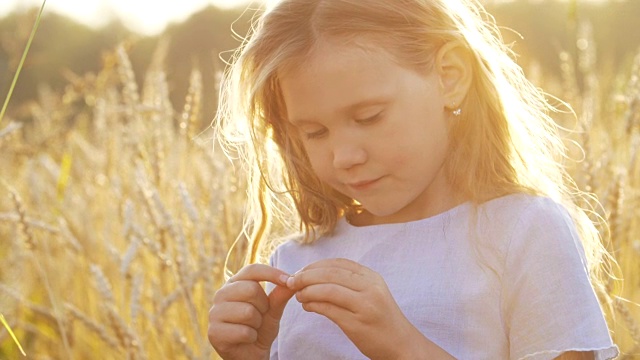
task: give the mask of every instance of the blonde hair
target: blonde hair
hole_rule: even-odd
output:
[[[587,196],[578,190],[563,167],[566,151],[558,132],[558,127],[549,114],[555,109],[545,100],[545,95],[530,83],[514,60],[509,48],[504,44],[493,19],[476,0],[283,0],[265,12],[254,26],[253,34],[239,50],[232,65],[227,71],[221,92],[221,105],[216,123],[220,140],[226,150],[242,159],[248,173],[249,199],[246,211],[245,235],[252,241],[248,262],[255,262],[271,245],[270,227],[273,223],[277,230],[291,231],[302,230],[305,235],[302,241],[309,242],[333,230],[338,219],[356,208],[356,203],[321,183],[313,172],[301,143],[288,123],[278,81],[281,72],[301,64],[322,38],[345,39],[364,39],[387,50],[399,63],[411,67],[429,67],[437,49],[445,43],[454,41],[464,45],[472,61],[473,77],[471,88],[461,105],[462,113],[450,128],[450,155],[446,162],[447,175],[455,190],[476,204],[507,194],[524,193],[548,196],[564,205],[570,212],[580,233],[589,262],[593,284],[601,290],[603,262],[609,258],[596,228],[587,215]]]

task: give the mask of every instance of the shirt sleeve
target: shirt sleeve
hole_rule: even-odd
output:
[[[618,355],[618,349],[612,342],[598,299],[590,283],[582,246],[572,219],[564,208],[548,199],[543,199],[532,204],[524,211],[512,235],[506,254],[503,278],[502,307],[503,318],[510,342],[510,359],[551,359],[567,351],[594,351],[596,359],[612,359]]]

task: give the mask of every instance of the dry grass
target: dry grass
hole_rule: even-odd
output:
[[[599,227],[604,243],[619,263],[620,269],[612,269],[612,273],[625,281],[612,281],[606,286],[613,299],[612,306],[614,310],[610,320],[616,342],[623,352],[622,358],[635,358],[640,355],[640,244],[640,220],[638,209],[640,205],[640,161],[638,152],[640,144],[640,52],[637,53],[629,69],[625,69],[616,74],[600,74],[596,68],[595,45],[589,24],[581,24],[578,33],[580,46],[576,60],[567,53],[560,54],[562,62],[562,79],[558,81],[540,78],[537,82],[571,104],[575,113],[558,114],[557,118],[561,125],[570,130],[566,134],[572,159],[579,161],[567,161],[567,167],[579,187],[596,195],[602,206],[594,209],[593,220],[605,219],[609,225]]]
[[[60,97],[42,89],[40,101],[32,104],[33,122],[22,126],[9,122],[0,135],[0,164],[4,186],[0,186],[0,231],[2,270],[0,284],[0,307],[31,358],[74,359],[94,358],[98,352],[102,359],[202,359],[213,357],[206,337],[207,311],[214,292],[223,280],[222,266],[227,249],[240,229],[243,195],[224,158],[212,151],[210,135],[202,134],[196,139],[201,86],[200,74],[195,69],[185,110],[177,114],[171,109],[164,73],[157,67],[151,67],[141,90],[136,86],[125,49],[120,47],[107,60],[104,69],[96,75],[89,74],[71,84]],[[16,358],[15,346],[3,331],[0,335],[0,358]]]
[[[2,181],[0,203],[0,311],[4,314],[31,359],[90,359],[99,354],[99,359],[209,359],[215,356],[206,339],[207,312],[214,292],[223,280],[223,264],[226,252],[239,230],[243,205],[243,190],[222,155],[213,151],[207,133],[197,139],[202,86],[200,73],[195,69],[183,110],[174,112],[168,100],[168,87],[162,67],[163,48],[160,47],[140,89],[136,84],[124,47],[112,53],[101,72],[78,77],[59,97],[42,88],[40,100],[32,105],[33,121],[25,125],[7,121],[0,131],[0,164]],[[597,194],[605,206],[600,215],[610,220],[610,248],[616,255],[626,281],[624,290],[612,282],[611,293],[640,303],[640,225],[637,210],[640,206],[640,169],[637,151],[640,144],[640,53],[633,68],[612,79],[614,96],[607,95],[586,52],[582,53],[580,66],[574,68],[566,55],[565,78],[555,89],[575,105],[577,117],[559,116],[565,125],[583,130],[571,136],[587,150],[584,161],[571,165],[571,171],[579,185]],[[614,301],[617,317],[611,322],[622,351],[638,354],[640,308],[622,300]],[[18,350],[4,330],[0,329],[0,358],[19,358]],[[554,89],[554,83],[548,82],[543,86]]]

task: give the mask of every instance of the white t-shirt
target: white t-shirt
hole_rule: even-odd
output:
[[[487,202],[476,209],[467,203],[435,216],[413,222],[356,227],[341,219],[333,235],[323,237],[308,246],[291,239],[277,248],[271,259],[272,265],[291,274],[309,264],[325,258],[348,258],[372,269],[384,278],[394,298],[405,315],[422,334],[458,359],[551,359],[568,350],[594,350],[598,359],[610,359],[618,356],[618,349],[613,343],[586,270],[584,252],[573,223],[566,210],[550,199],[525,195],[510,195]],[[326,317],[305,311],[294,297],[288,303],[283,314],[278,337],[272,346],[271,359],[361,359],[365,358],[336,325]]]

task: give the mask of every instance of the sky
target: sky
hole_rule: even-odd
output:
[[[95,27],[99,27],[107,23],[114,18],[119,17],[126,26],[132,30],[142,34],[153,35],[159,33],[171,22],[179,22],[186,19],[195,12],[208,5],[214,5],[224,8],[236,6],[247,6],[250,0],[47,0],[44,12],[51,11],[66,15],[82,23]],[[4,17],[10,12],[42,5],[42,0],[0,0],[0,17]]]
[[[115,18],[120,18],[123,23],[130,29],[141,34],[154,35],[160,33],[171,22],[181,22],[197,11],[210,4],[225,8],[240,6],[246,7],[250,3],[258,4],[264,2],[268,3],[276,0],[47,0],[44,11],[52,11],[66,15],[82,23],[98,28]],[[19,10],[41,5],[43,0],[0,0],[0,18],[15,10]],[[603,1],[601,0],[578,0],[582,1]]]

